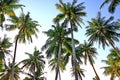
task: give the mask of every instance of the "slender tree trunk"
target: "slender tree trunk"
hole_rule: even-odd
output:
[[[89,57],[90,63],[93,69],[95,74],[96,74],[97,80],[101,80],[100,79],[96,71],[91,59],[89,55]]]
[[[76,62],[77,64],[76,59],[75,46],[74,41],[73,28],[71,23],[71,30],[72,30],[71,34],[72,42],[72,46],[73,58],[73,68],[75,72],[75,80],[78,80],[77,69]]]
[[[36,75],[35,72],[36,63],[33,70],[35,70],[33,72],[34,76],[33,75],[34,80],[35,80]]]
[[[113,45],[110,39],[106,37],[104,33],[103,34],[109,43],[112,47],[119,57],[120,57],[120,53],[117,48]]]
[[[14,69],[16,56],[17,45],[18,39],[18,34],[15,42],[15,46],[13,59],[12,66],[12,71],[11,75],[12,75],[10,80],[14,80]]]
[[[58,55],[57,65],[56,69],[56,73],[55,80],[57,80],[58,76],[58,74],[60,70],[59,71],[60,62],[61,50],[62,46],[61,43],[60,43]],[[59,77],[60,77],[60,76],[59,75]]]
[[[60,71],[59,69],[59,80],[61,80],[61,76]]]

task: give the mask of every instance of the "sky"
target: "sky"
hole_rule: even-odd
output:
[[[18,47],[16,61],[18,62],[27,57],[28,56],[24,55],[24,52],[33,52],[35,46],[37,46],[37,47],[39,50],[44,43],[47,38],[48,37],[41,32],[44,31],[45,31],[51,28],[51,25],[54,23],[52,22],[53,18],[60,12],[56,9],[55,4],[60,2],[57,1],[59,0],[20,0],[20,2],[18,3],[25,5],[25,7],[23,9],[25,13],[30,12],[30,15],[33,20],[37,20],[42,27],[39,27],[40,31],[40,33],[38,33],[39,36],[37,40],[34,36],[33,39],[34,39],[33,44],[19,44]],[[84,24],[82,28],[83,29],[79,28],[79,32],[74,34],[75,38],[79,40],[82,44],[84,40],[88,40],[87,39],[85,35],[85,28],[87,25],[87,21],[89,21],[92,19],[90,18],[95,18],[99,10],[102,12],[102,16],[106,16],[104,17],[109,18],[111,16],[115,16],[115,20],[117,20],[119,17],[120,9],[118,10],[119,7],[117,8],[115,13],[114,14],[110,14],[107,9],[108,5],[106,5],[100,10],[100,6],[104,0],[78,0],[78,3],[85,2],[84,5],[87,8],[84,10],[87,14],[87,16],[82,18],[85,23],[85,26]],[[107,77],[106,77],[102,74],[103,72],[104,71],[99,68],[104,66],[104,64],[100,62],[102,61],[100,60],[106,59],[107,54],[109,53],[110,47],[108,49],[106,46],[106,50],[103,50],[102,47],[98,47],[98,45],[98,44],[94,44],[97,45],[97,46],[94,46],[99,49],[97,50],[98,54],[97,59],[95,59],[95,67],[99,75],[101,80],[109,80],[109,76]],[[85,74],[86,75],[84,79],[83,77],[83,80],[92,80],[92,79],[95,75],[93,71],[91,66],[90,66],[88,62],[88,66],[82,66],[82,68],[86,69]],[[71,65],[69,63],[66,68],[66,71],[63,72],[61,78],[62,76],[62,80],[73,80],[73,78],[71,78],[70,69]],[[45,69],[46,73],[47,72],[45,75],[47,78],[47,80],[54,80],[55,73],[53,70],[52,73],[48,67],[48,65]],[[9,37],[15,38],[14,37],[16,33],[16,32],[10,32],[10,34],[8,34],[8,38]],[[63,0],[63,2],[72,2],[72,0]],[[16,10],[18,16],[21,10]],[[8,32],[5,32],[1,34],[3,35]],[[117,43],[116,43],[117,45],[119,44]]]

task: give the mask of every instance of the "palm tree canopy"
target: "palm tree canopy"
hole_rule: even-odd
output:
[[[45,62],[44,59],[44,55],[43,57],[42,52],[38,52],[40,51],[35,48],[33,54],[29,53],[26,52],[26,56],[27,54],[29,58],[23,60],[18,64],[21,64],[22,62],[23,66],[22,68],[24,68],[28,69],[30,73],[34,73],[34,71],[43,71]]]
[[[119,41],[120,33],[117,32],[118,28],[118,25],[114,24],[114,22],[112,22],[113,18],[113,17],[108,18],[110,19],[105,20],[105,17],[101,17],[101,13],[99,11],[98,14],[96,18],[92,18],[91,22],[90,20],[89,22],[88,20],[89,26],[85,27],[87,28],[86,33],[86,35],[90,38],[87,40],[91,42],[89,43],[99,42],[97,43],[102,44],[103,50],[107,44],[108,47],[108,43],[107,40],[108,40],[112,43],[110,44],[114,44],[114,41],[118,41],[117,42]]]
[[[27,40],[31,42],[32,42],[32,35],[35,35],[37,38],[37,32],[39,32],[38,28],[36,27],[39,26],[38,22],[34,20],[31,19],[29,15],[30,14],[29,11],[26,15],[22,12],[19,17],[16,16],[10,18],[12,19],[7,19],[13,23],[13,25],[6,25],[10,27],[6,27],[8,28],[6,29],[11,31],[12,30],[19,29],[19,32],[17,36],[15,36],[19,38],[19,42],[26,43]]]
[[[114,13],[116,9],[117,6],[120,5],[120,0],[105,0],[102,4],[100,8],[102,8],[105,4],[109,4],[108,10],[110,13]]]
[[[66,21],[67,23],[70,22],[74,28],[75,31],[77,31],[77,26],[81,26],[80,23],[83,23],[82,20],[81,16],[82,17],[86,15],[86,14],[83,10],[86,8],[82,5],[85,3],[76,4],[77,2],[77,0],[73,0],[73,2],[71,3],[63,3],[62,0],[60,0],[60,3],[62,4],[56,4],[56,8],[62,13],[60,13],[55,17],[53,21],[56,22],[58,22],[62,20]]]
[[[63,49],[62,47],[62,53],[61,54],[65,53],[65,51],[69,52],[70,54],[72,50],[71,45],[71,38],[68,37],[69,33],[64,27],[64,24],[59,25],[61,24],[57,24],[55,27],[53,24],[52,28],[53,26],[53,29],[49,29],[48,31],[44,32],[48,37],[48,39],[46,41],[45,45],[43,45],[42,50],[48,49],[46,51],[47,58],[51,58],[53,56],[51,55],[57,56],[58,51],[59,47],[58,47],[61,42],[63,44],[61,45],[65,48]],[[76,45],[77,43],[78,45],[79,41],[74,39]]]
[[[5,14],[9,15],[11,18],[11,16],[15,16],[14,8],[15,9],[17,9],[22,7],[23,6],[25,5],[18,4],[19,0],[0,0],[0,23],[2,28],[2,24],[5,20]]]
[[[110,53],[107,57],[107,60],[102,60],[102,62],[104,62],[107,66],[101,68],[104,69],[104,74],[106,75],[110,75],[114,77],[115,79],[116,75],[118,77],[120,77],[120,58],[119,57],[113,49],[112,50],[111,48]]]
[[[92,60],[92,64],[93,62],[94,64],[94,59],[92,58],[96,58],[97,53],[98,55],[96,48],[93,47],[93,44],[89,43],[88,44],[85,40],[84,43],[79,45],[77,48],[79,48],[79,49],[81,53],[82,55],[83,53],[84,63],[86,64],[88,59],[90,61]],[[91,59],[91,60],[89,59],[90,57]],[[91,62],[90,62],[90,63],[91,63]]]
[[[2,40],[0,37],[0,59],[3,59],[5,56],[5,54],[10,54],[10,50],[8,50],[12,45],[12,43],[10,43],[10,39],[5,36],[4,37]]]
[[[6,65],[2,71],[0,73],[0,80],[10,80],[10,78],[12,75],[11,76],[12,68],[12,63],[9,62],[8,65]],[[15,66],[15,71],[14,78],[15,80],[19,80],[20,79],[20,75],[19,77],[20,73],[22,73],[21,69],[19,67],[17,63]]]

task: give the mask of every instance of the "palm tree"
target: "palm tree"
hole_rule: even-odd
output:
[[[0,25],[3,29],[3,23],[5,20],[5,14],[6,14],[11,17],[11,16],[15,16],[14,8],[15,9],[17,9],[22,7],[23,6],[25,5],[18,4],[19,0],[1,0],[0,3]]]
[[[110,45],[111,45],[116,52],[119,57],[120,57],[120,53],[119,52],[114,45],[115,40],[117,43],[119,41],[120,33],[118,33],[117,29],[118,31],[118,27],[115,23],[114,25],[114,22],[110,22],[113,20],[113,17],[108,18],[110,19],[105,20],[105,17],[101,17],[101,13],[99,11],[97,17],[98,18],[93,18],[91,22],[89,20],[88,24],[89,22],[89,26],[85,27],[87,28],[86,35],[90,37],[89,38],[88,41],[89,39],[90,43],[99,42],[97,43],[102,44],[103,50],[107,44],[107,46]]]
[[[12,63],[8,62],[8,66],[7,63],[4,68],[5,69],[1,69],[3,70],[0,72],[0,80],[10,80],[12,75],[11,72],[12,74]],[[19,80],[20,79],[20,75],[19,77],[20,73],[22,73],[21,69],[19,67],[17,63],[15,66],[14,72],[15,70],[14,79],[15,80]]]
[[[39,76],[41,72],[43,71],[45,63],[44,59],[44,55],[43,57],[42,52],[38,52],[40,51],[36,49],[36,48],[35,46],[33,54],[29,53],[26,52],[26,55],[30,56],[26,59],[22,60],[19,64],[23,63],[21,64],[23,64],[22,69],[25,68],[30,71],[28,72],[33,74],[33,80],[37,80],[34,78],[39,74]],[[37,75],[36,74],[37,71]],[[39,71],[40,73],[38,73]]]
[[[75,70],[75,80],[78,80],[78,78],[76,70],[76,60],[75,49],[74,40],[73,31],[77,31],[78,30],[77,26],[82,26],[79,24],[84,22],[82,22],[82,18],[80,18],[84,16],[87,14],[83,11],[85,7],[84,8],[83,3],[77,4],[76,6],[77,0],[73,0],[73,2],[71,3],[63,3],[62,0],[59,0],[60,4],[56,4],[56,7],[61,13],[56,16],[56,18],[54,18],[54,22],[57,22],[64,19],[64,20],[66,23],[67,26],[67,23],[71,23],[70,24],[71,29],[70,27],[71,32],[72,44],[73,58],[74,62],[74,66],[73,66]]]
[[[94,63],[94,59],[92,58],[96,57],[97,53],[96,48],[93,47],[93,44],[89,43],[88,44],[85,40],[84,43],[85,44],[80,44],[80,46],[78,46],[81,51],[82,54],[85,54],[83,55],[84,57],[84,63],[87,64],[87,61],[88,59],[95,73],[97,78],[99,79],[97,80],[101,80],[100,79],[97,73],[93,64]]]
[[[53,29],[51,29],[46,32],[43,32],[49,37],[46,42],[46,43],[42,48],[42,50],[47,49],[46,54],[47,54],[47,58],[52,57],[53,54],[54,56],[54,58],[50,60],[50,64],[57,60],[57,63],[55,67],[53,68],[56,68],[56,73],[55,80],[57,80],[58,76],[58,75],[60,72],[59,67],[63,67],[61,65],[63,61],[61,63],[61,57],[65,51],[65,48],[67,50],[68,49],[67,45],[70,45],[67,43],[71,41],[70,37],[69,39],[68,36],[69,32],[66,31],[64,27],[64,23],[61,24],[61,26],[58,22],[55,26],[53,25],[52,24]],[[64,46],[64,50],[63,48]],[[51,66],[53,66],[52,64]]]
[[[15,40],[15,46],[13,60],[13,73],[11,74],[14,74],[14,67],[16,56],[17,45],[18,41],[24,43],[26,43],[27,39],[29,42],[32,42],[32,35],[35,35],[37,38],[37,33],[38,31],[37,26],[39,26],[38,22],[31,19],[29,15],[31,13],[28,12],[26,16],[23,12],[22,12],[20,16],[21,17],[13,16],[15,17],[10,17],[12,18],[8,20],[10,21],[14,24],[12,25],[6,25],[10,27],[7,27],[7,30],[12,30],[19,29],[18,35],[16,35]],[[11,79],[13,80],[13,78]]]
[[[120,1],[118,0],[105,0],[102,4],[100,8],[102,8],[105,4],[109,4],[109,6],[108,10],[110,13],[114,13],[117,6],[120,5]]]
[[[107,57],[107,60],[102,60],[102,62],[104,62],[107,66],[101,68],[104,69],[104,74],[106,75],[110,75],[110,77],[111,75],[110,80],[115,80],[113,79],[117,76],[119,79],[120,75],[120,58],[119,57],[113,49],[111,49],[110,53]]]
[[[0,72],[3,66],[3,63],[6,64],[5,57],[6,55],[10,55],[10,52],[12,51],[8,50],[12,45],[13,44],[9,42],[10,39],[5,36],[4,37],[2,40],[0,37],[0,64],[1,62],[0,70]]]

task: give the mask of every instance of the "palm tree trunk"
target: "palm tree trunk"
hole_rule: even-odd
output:
[[[58,76],[58,73],[61,71],[59,70],[60,62],[61,50],[62,46],[61,43],[60,43],[58,55],[57,65],[56,69],[56,73],[55,80],[57,80]],[[59,77],[60,77],[60,76],[59,75]]]
[[[88,55],[90,63],[93,69],[95,74],[96,74],[97,80],[101,80],[100,79],[96,71],[91,59],[89,55]]]
[[[72,30],[71,34],[72,42],[72,46],[73,58],[73,68],[75,71],[75,80],[78,80],[77,69],[76,63],[76,59],[75,46],[74,41],[73,28],[71,23],[71,30]]]
[[[61,75],[59,70],[59,80],[61,80]]]
[[[15,46],[14,53],[12,65],[12,74],[11,72],[12,75],[10,80],[14,80],[14,68],[16,56],[17,44],[18,40],[18,36],[16,37]]]
[[[106,37],[104,33],[103,34],[109,43],[112,47],[119,57],[120,57],[120,53],[117,48],[113,45],[110,39]]]

